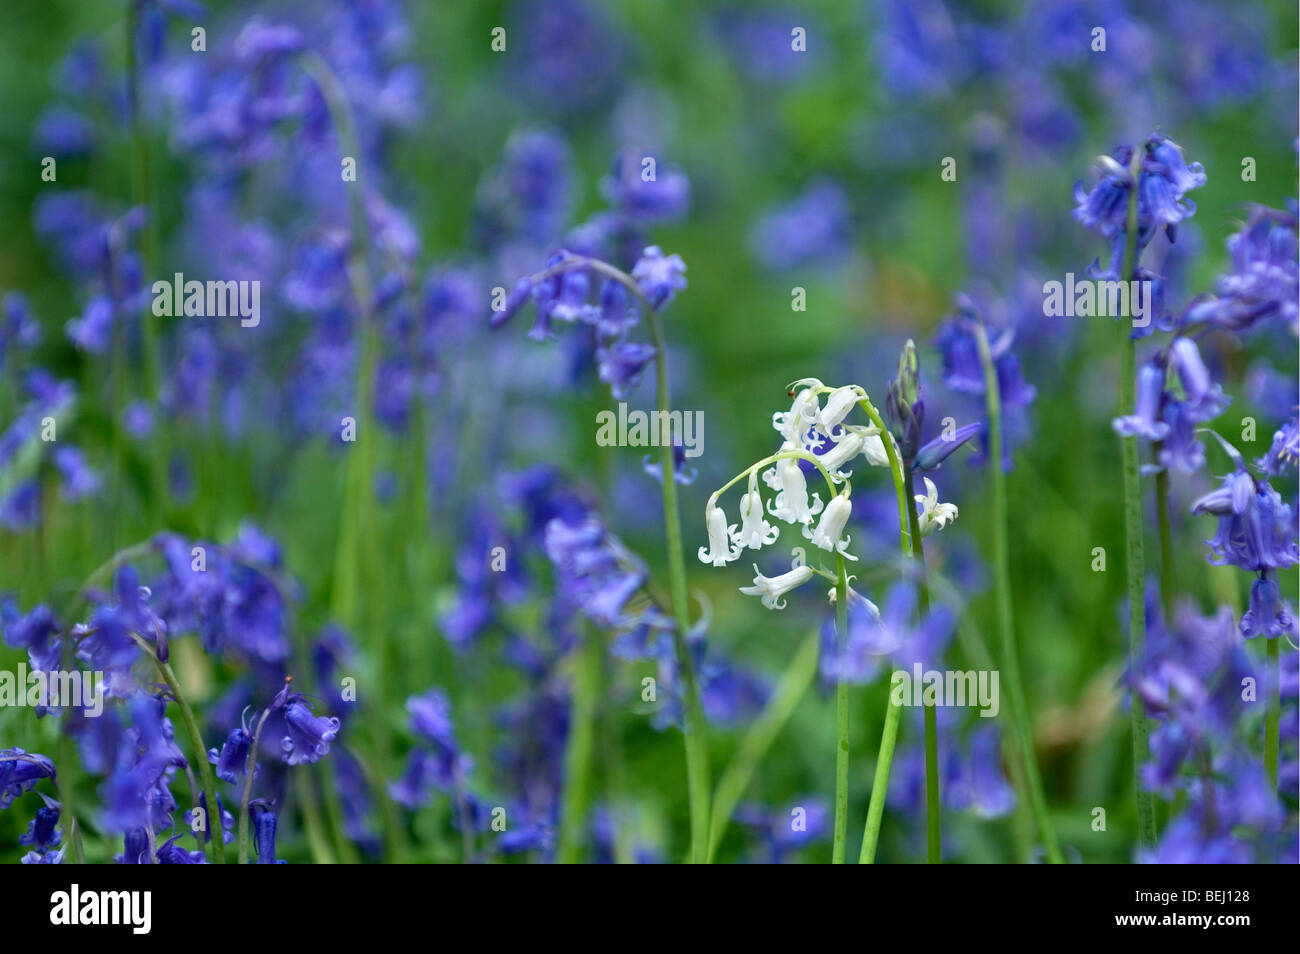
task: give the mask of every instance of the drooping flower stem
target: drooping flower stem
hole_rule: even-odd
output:
[[[836,693],[837,732],[835,813],[832,864],[844,864],[847,836],[850,729],[848,684],[842,674],[837,676]],[[842,646],[847,639],[847,623],[848,583],[844,556],[837,551],[836,632],[837,639]]]
[[[989,436],[988,469],[992,495],[993,551],[996,608],[1001,649],[1001,664],[1010,693],[1010,724],[1018,746],[1022,773],[1026,783],[1032,812],[1049,861],[1055,865],[1064,861],[1047,809],[1046,800],[1033,746],[1027,703],[1020,674],[1010,579],[1007,495],[1003,467],[1003,438],[1000,389],[985,327],[982,321],[976,321],[975,334],[984,375]]]
[[[1129,611],[1129,668],[1135,679],[1144,671],[1146,650],[1145,592],[1145,560],[1142,522],[1138,443],[1135,435],[1121,438],[1125,528],[1125,556]],[[1138,832],[1141,849],[1149,851],[1155,847],[1156,829],[1153,797],[1141,784],[1141,768],[1149,756],[1149,732],[1144,703],[1139,692],[1130,690],[1134,781],[1138,813]],[[1131,181],[1128,197],[1125,246],[1120,275],[1120,281],[1130,281],[1137,266],[1138,222],[1138,200],[1145,147],[1140,143],[1135,146],[1129,170]],[[1132,413],[1135,402],[1136,345],[1126,321],[1121,320],[1118,325],[1122,337],[1118,405],[1118,416]]]
[[[571,656],[571,702],[567,744],[557,860],[564,864],[580,863],[585,842],[591,795],[592,767],[595,744],[597,711],[600,697],[600,679],[604,647],[597,631],[589,627]]]
[[[248,838],[249,805],[256,766],[257,753],[262,729],[269,714],[269,710],[263,710],[258,719],[252,738],[245,766],[245,783],[240,801],[237,840],[238,864],[247,864],[250,856]]]
[[[673,448],[671,440],[661,445],[661,479],[671,603],[675,625],[673,635],[675,652],[684,698],[684,729],[691,825],[691,863],[708,862],[711,783],[705,724],[695,669],[687,639],[690,623]],[[574,257],[559,267],[571,267],[578,262],[594,271],[623,285],[636,299],[645,318],[656,354],[656,409],[666,418],[671,409],[671,402],[666,343],[657,313],[632,277],[621,270],[600,260]]]
[[[893,692],[889,693],[865,826],[863,842],[858,863],[867,864],[874,863],[882,821],[885,801],[901,717],[902,707],[894,703]],[[911,533],[909,513],[915,513],[908,493],[904,471],[895,442],[877,409],[865,395],[858,403],[880,432],[895,487],[899,517],[900,551],[905,561],[911,558]]]
[[[939,778],[936,704],[926,702],[923,707],[924,717],[927,863],[941,864],[941,810]],[[909,506],[908,513],[912,554],[917,570],[918,613],[922,619],[929,611],[929,594],[926,580],[923,544],[918,515],[914,506]],[[914,475],[911,466],[905,463],[904,470],[908,499],[915,499]]]
[[[1266,773],[1271,787],[1269,791],[1276,791],[1278,782],[1280,695],[1279,644],[1280,637],[1266,638],[1267,667],[1266,674],[1269,684],[1266,706],[1264,758]]]
[[[138,635],[133,633],[133,639],[153,663],[177,704],[199,768],[199,772],[206,799],[207,817],[203,820],[208,827],[209,838],[208,843],[209,857],[213,864],[224,864],[225,858],[221,813],[216,791],[215,778],[207,759],[207,750],[193,712],[187,701],[183,690],[169,663],[161,661],[150,644]]]

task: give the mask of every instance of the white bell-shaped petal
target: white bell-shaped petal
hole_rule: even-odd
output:
[[[790,445],[797,447],[805,446],[808,429],[818,420],[820,410],[815,390],[808,388],[799,392],[794,398],[790,411],[773,413],[773,426]]]
[[[786,604],[781,598],[790,591],[808,582],[814,575],[813,569],[807,565],[795,566],[789,571],[771,578],[763,576],[754,565],[756,575],[752,586],[739,588],[742,594],[760,596],[762,605],[769,609],[783,609]]]
[[[829,395],[824,406],[820,412],[819,422],[821,430],[833,440],[839,440],[843,435],[836,435],[836,429],[852,410],[859,397],[857,389],[850,385],[838,388]]]
[[[765,519],[766,514],[762,498],[757,489],[756,473],[751,473],[748,492],[743,497],[740,504],[741,528],[733,537],[737,546],[756,550],[772,543],[778,538],[779,530]]]
[[[810,539],[812,543],[822,549],[840,554],[850,559],[857,559],[846,552],[846,548],[850,542],[850,538],[842,535],[851,513],[851,504],[848,496],[840,493],[826,507],[816,528],[812,529],[805,525],[804,536]]]
[[[777,480],[781,488],[769,510],[771,515],[787,522],[809,524],[814,516],[822,511],[823,505],[819,495],[814,492],[810,506],[806,481],[797,459],[788,459],[777,462]]]
[[[732,544],[731,537],[735,529],[735,525],[728,526],[724,512],[711,497],[706,507],[706,524],[709,541],[709,547],[699,547],[698,554],[700,561],[718,567],[738,558],[741,548]]]
[[[848,432],[840,441],[824,454],[820,456],[820,461],[827,471],[837,480],[841,480],[851,476],[851,472],[842,473],[840,469],[852,461],[863,449],[865,439],[860,432]]]
[[[915,500],[922,505],[918,520],[918,528],[922,537],[928,536],[937,530],[941,529],[959,516],[956,504],[938,502],[937,489],[931,478],[925,477],[926,495],[915,495]]]

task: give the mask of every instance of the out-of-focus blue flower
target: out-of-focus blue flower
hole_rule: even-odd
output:
[[[394,799],[412,810],[416,810],[427,802],[432,789],[448,791],[458,784],[458,777],[467,773],[469,767],[456,742],[449,699],[441,689],[432,688],[422,696],[414,696],[407,700],[407,709],[411,717],[411,725],[419,744],[410,754],[406,770],[400,778],[389,785],[389,793]]]
[[[757,841],[757,855],[754,860],[760,863],[780,864],[789,859],[792,854],[813,843],[825,840],[831,829],[831,813],[825,800],[817,797],[796,798],[786,809],[773,810],[753,803],[739,805],[735,812],[736,822],[752,830]]]
[[[49,607],[41,603],[25,615],[21,615],[11,599],[5,598],[0,603],[0,622],[4,628],[4,643],[11,648],[21,648],[27,651],[31,668],[36,671],[53,671],[58,668],[62,649],[62,640],[53,638],[59,633],[59,627]]]
[[[10,292],[5,295],[0,307],[0,367],[4,367],[10,355],[29,351],[41,341],[41,325],[33,314],[25,296],[17,292]]]
[[[1232,271],[1220,277],[1217,286],[1217,296],[1205,296],[1192,303],[1181,320],[1188,325],[1205,323],[1236,332],[1247,330],[1275,317],[1295,335],[1300,319],[1300,267],[1297,254],[1297,217],[1294,210],[1282,211],[1259,206],[1254,208],[1250,218],[1240,231],[1228,239],[1227,246],[1232,262]]]
[[[673,447],[673,476],[676,483],[686,486],[692,484],[698,475],[698,470],[687,463],[685,448],[679,437],[675,437]],[[643,457],[642,466],[644,471],[658,482],[662,483],[663,478],[661,461],[657,456],[648,454]]]
[[[783,84],[797,81],[809,71],[811,51],[819,48],[825,39],[809,11],[795,8],[751,10],[738,7],[726,10],[713,18],[714,33],[736,65],[752,80],[760,83]],[[795,50],[793,30],[797,27],[804,31],[804,50]]]
[[[914,622],[917,600],[915,584],[909,581],[898,581],[889,590],[880,610],[851,591],[847,610],[848,632],[837,646],[833,619],[823,629],[823,649],[820,667],[821,676],[828,684],[842,680],[854,684],[869,684],[878,676],[884,663],[910,671],[912,664],[920,662],[924,669],[936,665],[943,648],[951,637],[955,619],[951,611],[942,606],[934,607],[920,622]]]
[[[646,366],[655,359],[658,350],[651,344],[629,341],[623,341],[597,349],[596,356],[599,377],[601,381],[609,385],[613,396],[622,400],[639,382]]]
[[[38,154],[63,159],[81,158],[91,154],[97,143],[97,135],[93,124],[82,113],[63,107],[56,106],[45,110],[39,118],[32,135],[32,147]]]
[[[957,299],[958,313],[943,324],[935,338],[934,345],[940,353],[943,367],[943,384],[951,390],[979,400],[980,407],[977,413],[984,414],[985,379],[973,322],[980,321],[977,305],[968,297],[960,294]],[[1014,329],[1009,327],[989,340],[989,352],[994,365],[1000,397],[1003,429],[1003,469],[1010,470],[1013,465],[1011,438],[1023,429],[1027,406],[1036,398],[1036,388],[1024,380],[1018,358],[1011,349],[1015,336]],[[971,457],[970,464],[980,464],[987,458],[990,444],[986,420],[980,428],[982,452]]]
[[[675,292],[687,288],[686,265],[677,253],[665,256],[659,246],[647,246],[631,272],[645,298],[657,309],[673,299]]]
[[[673,165],[659,164],[654,156],[637,156],[628,154],[618,156],[610,173],[599,186],[616,214],[640,223],[650,223],[674,221],[685,215],[690,205],[690,181],[683,171]],[[652,174],[646,160],[654,162]]]
[[[28,791],[40,780],[46,778],[54,779],[56,772],[53,761],[44,755],[29,753],[19,747],[0,749],[0,809],[7,809],[17,797]]]
[[[768,268],[779,269],[833,264],[841,260],[848,251],[851,239],[850,207],[844,189],[835,182],[819,182],[813,184],[799,197],[764,214],[753,227],[750,236],[750,246],[756,258]]]
[[[61,477],[60,494],[65,501],[74,502],[95,494],[100,487],[101,481],[97,472],[88,465],[81,450],[73,445],[58,447],[53,454],[53,461]]]
[[[1290,471],[1295,471],[1300,460],[1300,423],[1294,415],[1282,427],[1275,432],[1269,451],[1257,462],[1257,466],[1271,477],[1281,476]]]
[[[969,810],[980,818],[999,818],[1011,814],[1017,803],[1017,798],[1003,771],[999,733],[995,726],[985,726],[972,732],[967,742],[968,757],[959,773],[959,781],[949,784],[949,790],[944,803],[959,810]]]
[[[177,769],[186,766],[187,761],[175,743],[173,725],[164,715],[165,702],[137,692],[130,700],[131,725],[123,733],[116,764],[101,789],[104,806],[103,824],[110,830],[123,832],[151,825],[156,832],[171,826],[176,804],[169,787]]]
[[[969,47],[963,40],[945,4],[940,0],[891,0],[882,7],[882,22],[874,33],[873,51],[878,63],[881,78],[896,94],[913,99],[935,99],[947,97],[968,75],[971,68]]]
[[[624,610],[629,600],[640,590],[646,579],[645,567],[609,532],[595,512],[590,512],[577,524],[556,518],[547,525],[544,544],[546,553],[555,567],[562,598],[576,606],[596,625],[602,628],[621,628],[631,622]]]
[[[622,82],[624,66],[630,53],[630,41],[610,20],[605,7],[583,0],[519,0],[512,7],[508,31],[510,58],[515,80],[521,92],[537,109],[559,116],[591,115],[612,99]]]
[[[516,132],[506,141],[501,161],[480,182],[476,199],[477,230],[482,240],[491,245],[510,237],[524,237],[538,244],[551,243],[558,239],[570,213],[574,189],[571,157],[567,143],[554,131],[542,129]]]

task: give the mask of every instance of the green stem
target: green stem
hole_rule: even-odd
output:
[[[984,375],[989,436],[988,468],[992,493],[993,555],[995,583],[995,601],[1000,637],[1002,663],[1010,692],[1011,713],[1010,724],[1018,744],[1021,765],[1038,831],[1050,862],[1058,865],[1064,861],[1050,818],[1032,741],[1027,702],[1021,676],[1015,631],[1010,573],[1006,482],[1002,464],[1004,454],[1000,389],[985,327],[982,321],[975,321],[975,333]]]
[[[206,798],[209,852],[213,863],[224,864],[225,857],[220,807],[216,794],[215,778],[207,758],[207,752],[193,712],[187,701],[181,686],[170,665],[160,660],[150,644],[136,634],[131,634],[142,650],[151,660],[176,701],[194,752]]]
[[[1264,755],[1266,771],[1272,790],[1276,791],[1278,781],[1279,745],[1280,692],[1279,673],[1279,637],[1266,639],[1267,664],[1266,675],[1271,685],[1268,692],[1265,726],[1265,748]]]
[[[788,721],[816,675],[820,640],[819,632],[815,629],[803,642],[782,677],[764,711],[742,738],[735,755],[720,778],[714,794],[709,859],[713,860],[736,806],[774,740]]]
[[[1129,665],[1135,680],[1145,669],[1146,641],[1145,598],[1145,560],[1142,523],[1138,444],[1135,436],[1121,438],[1125,529],[1126,572],[1129,607]],[[1138,832],[1141,849],[1148,851],[1155,847],[1156,833],[1153,796],[1141,783],[1141,767],[1149,757],[1149,734],[1145,706],[1140,693],[1130,690],[1131,708],[1134,785],[1138,812]],[[1120,276],[1121,281],[1129,281],[1137,265],[1138,217],[1138,196],[1145,145],[1140,143],[1135,146],[1130,168],[1131,182],[1128,199],[1125,248]],[[1122,320],[1118,324],[1122,335],[1118,406],[1120,415],[1131,414],[1135,401],[1135,342],[1126,321]]]
[[[926,702],[923,706],[924,717],[927,853],[927,863],[941,864],[941,810],[938,757],[937,720],[936,704]],[[919,618],[923,618],[929,613],[929,593],[925,573],[925,562],[922,537],[916,507],[912,506],[908,510],[912,555],[918,572],[917,585]],[[904,462],[904,472],[909,500],[915,498],[915,486],[914,475],[910,464]]]
[[[1160,578],[1159,582],[1162,613],[1166,626],[1172,625],[1175,587],[1174,582],[1172,535],[1169,501],[1170,497],[1170,483],[1168,470],[1163,468],[1156,473],[1155,486],[1160,554]],[[1157,461],[1163,444],[1158,441],[1154,446],[1154,451]]]
[[[140,112],[140,80],[135,38],[139,24],[139,0],[127,0],[125,48],[128,95],[128,107],[130,115],[131,196],[132,205],[143,206],[147,211],[147,219],[144,226],[144,258],[147,275],[154,275],[157,259],[157,211],[152,200],[148,146]],[[144,381],[147,396],[151,402],[157,394],[156,377],[158,367],[156,331],[152,310],[146,307],[140,314],[143,347]]]
[[[561,827],[557,860],[564,864],[580,863],[585,845],[591,793],[591,781],[603,646],[596,631],[589,630],[573,654],[572,696],[565,764],[565,777],[561,817]]]
[[[878,843],[886,794],[888,786],[891,766],[901,719],[902,706],[894,704],[892,690],[882,729],[882,736],[879,750],[859,863],[864,864],[873,864]]]
[[[357,378],[358,444],[348,462],[343,507],[343,521],[336,550],[333,608],[336,617],[355,627],[359,622],[370,628],[375,647],[379,683],[386,686],[396,683],[390,620],[386,618],[386,574],[377,570],[384,565],[378,537],[378,522],[374,504],[374,481],[378,435],[373,412],[374,378],[379,346],[372,307],[373,295],[369,272],[370,240],[369,223],[358,181],[348,188],[352,240],[346,270],[359,313],[361,352]],[[346,91],[326,59],[310,49],[297,57],[300,67],[311,78],[326,101],[342,154],[360,160],[356,129]],[[375,792],[390,857],[398,861],[406,856],[406,838],[397,822],[395,809],[382,779],[389,777],[391,745],[390,731],[381,711],[373,706],[367,710],[378,782]],[[364,594],[366,614],[363,621],[360,605]]]
[[[53,781],[61,805],[63,817],[67,820],[69,827],[69,836],[72,844],[74,857],[77,864],[85,864],[85,858],[80,824],[76,816],[75,799],[76,776],[75,771],[76,762],[72,748],[72,737],[65,732],[60,736],[60,759],[57,772]],[[75,767],[66,772],[68,766]]]
[[[874,776],[859,863],[866,864],[874,863],[879,838],[892,763],[901,719],[901,706],[894,702],[893,693],[889,692]],[[896,494],[899,518],[900,550],[904,560],[911,559],[911,533],[909,516],[915,509],[908,493],[904,469],[894,440],[877,409],[864,394],[859,404],[879,431],[889,464]]]
[[[710,773],[705,724],[695,669],[687,639],[690,623],[673,448],[671,440],[661,444],[661,481],[671,601],[675,625],[673,635],[676,660],[684,694],[684,729],[691,825],[691,858],[693,863],[708,863],[710,812]],[[573,267],[576,262],[622,284],[638,301],[656,351],[656,408],[667,419],[671,404],[666,343],[657,313],[630,276],[610,264],[594,259],[573,259],[558,267]]]
[[[840,675],[837,679],[836,694],[837,728],[835,810],[832,864],[844,864],[847,834],[850,729],[848,682]],[[847,621],[848,587],[844,555],[836,551],[838,580],[836,606],[837,639],[842,647],[847,639]]]
[[[256,767],[256,761],[260,738],[269,710],[264,710],[259,717],[253,736],[245,765],[246,777],[240,805],[240,812],[238,821],[237,842],[238,861],[240,865],[247,864],[250,856],[248,838],[249,806]]]

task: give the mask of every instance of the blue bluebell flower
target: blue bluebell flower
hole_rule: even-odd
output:
[[[943,384],[951,390],[979,400],[980,407],[977,413],[984,414],[985,379],[973,322],[980,320],[977,305],[967,296],[960,294],[957,298],[958,313],[943,324],[933,342],[940,353],[943,367]],[[989,341],[990,356],[993,362],[1000,395],[1003,430],[1003,469],[1009,471],[1013,465],[1013,440],[1023,428],[1028,406],[1036,397],[1036,388],[1024,380],[1018,358],[1011,349],[1015,336],[1015,329],[1008,327]],[[989,438],[987,422],[979,430],[981,452],[971,457],[970,464],[981,464],[989,454]]]
[[[276,858],[276,840],[277,814],[256,799],[257,804],[253,811],[254,841],[258,864],[285,864],[286,862]]]
[[[1284,476],[1288,471],[1294,472],[1300,459],[1300,422],[1294,415],[1275,432],[1269,451],[1255,464],[1270,477]]]
[[[135,828],[124,832],[124,845],[123,852],[115,856],[115,862],[119,864],[148,864],[150,856],[150,846],[148,834],[144,828]]]
[[[657,349],[650,344],[628,341],[620,341],[596,351],[599,379],[609,385],[613,396],[622,400],[639,382],[645,367],[656,358]]]
[[[615,25],[604,6],[584,0],[524,0],[513,5],[509,27],[512,75],[522,94],[539,112],[564,117],[596,114],[620,89],[631,51],[629,38]]]
[[[340,720],[336,717],[315,716],[303,696],[295,694],[289,696],[284,705],[283,715],[286,732],[281,741],[284,762],[290,765],[316,762],[330,751],[330,743],[337,737],[340,727]]]
[[[761,805],[746,803],[736,806],[735,821],[752,831],[757,841],[755,862],[780,865],[804,847],[826,839],[832,828],[832,815],[825,800],[817,797],[801,797],[792,800],[786,808],[771,809]]]
[[[219,778],[232,784],[238,783],[245,772],[252,741],[252,737],[245,727],[241,727],[232,731],[219,750],[213,748],[208,750],[207,757],[210,764],[216,766],[215,774]]]
[[[67,848],[66,844],[64,847],[41,854],[34,851],[26,853],[20,860],[21,864],[62,864],[66,855]]]
[[[1181,319],[1187,325],[1205,323],[1236,332],[1249,330],[1275,317],[1294,334],[1300,317],[1300,266],[1297,262],[1297,216],[1294,208],[1284,211],[1257,206],[1241,230],[1227,240],[1233,270],[1219,278],[1215,296],[1205,296],[1193,302]]]
[[[650,223],[672,221],[685,216],[690,202],[690,180],[680,169],[671,165],[658,163],[656,157],[625,154],[616,158],[610,174],[600,184],[601,191],[609,201],[616,215],[623,216],[635,222]],[[644,178],[645,159],[655,159],[654,178]]]
[[[101,789],[104,806],[103,824],[110,830],[123,832],[150,826],[157,832],[170,827],[177,804],[169,787],[177,770],[187,765],[186,759],[175,743],[173,726],[164,714],[165,702],[137,692],[128,702],[132,723],[123,733],[116,764]]]
[[[631,272],[643,294],[656,310],[673,299],[674,293],[688,287],[685,276],[686,266],[679,254],[665,256],[659,246],[647,246]]]
[[[7,809],[13,801],[25,792],[31,790],[38,781],[46,778],[53,779],[56,775],[55,764],[47,756],[27,752],[20,747],[0,749],[0,809]]]
[[[1185,192],[1205,184],[1205,175],[1199,163],[1187,165],[1177,144],[1158,133],[1154,133],[1139,147],[1144,150],[1138,190],[1138,224],[1137,249],[1138,257],[1159,229],[1164,228],[1173,241],[1177,224],[1195,213],[1195,204],[1185,197]],[[1074,217],[1083,225],[1112,240],[1111,263],[1104,271],[1094,266],[1096,276],[1111,279],[1135,277],[1119,275],[1126,239],[1128,201],[1133,187],[1130,165],[1134,147],[1121,145],[1111,156],[1098,159],[1098,182],[1089,190],[1085,190],[1081,181],[1076,184]]]
[[[39,604],[25,615],[21,615],[11,598],[0,599],[0,623],[4,628],[4,643],[11,648],[21,648],[27,651],[31,669],[39,671],[53,671],[58,668],[62,650],[62,640],[53,638],[59,634],[60,629],[50,608],[44,604]]]
[[[43,854],[58,846],[62,837],[62,829],[56,827],[60,817],[59,803],[51,802],[38,808],[36,815],[29,824],[27,832],[19,837],[19,844],[31,846],[34,851]]]
[[[764,214],[752,228],[749,238],[750,248],[757,259],[769,268],[780,269],[834,264],[843,259],[849,250],[851,239],[851,223],[849,202],[843,188],[835,182],[819,182],[813,184],[799,197]]]
[[[182,835],[176,834],[159,844],[155,855],[158,864],[206,864],[206,857],[202,850],[187,851],[176,843]]]

